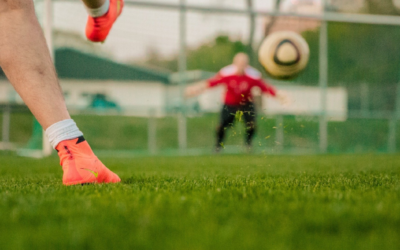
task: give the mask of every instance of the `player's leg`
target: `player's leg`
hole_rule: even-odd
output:
[[[97,9],[103,6],[107,1],[105,0],[82,0],[87,8],[93,9]],[[103,14],[105,14],[104,12]]]
[[[222,148],[224,139],[225,139],[226,130],[233,125],[235,118],[235,114],[237,110],[237,107],[232,106],[224,105],[221,112],[220,123],[217,128],[217,132],[216,134],[217,138],[216,147],[216,151],[218,151]]]
[[[82,0],[85,5],[89,15],[86,27],[86,35],[88,39],[94,42],[104,42],[108,35],[114,23],[122,11],[124,4],[124,0]]]
[[[118,182],[120,178],[107,169],[94,155],[75,123],[70,119],[50,56],[43,34],[36,17],[32,0],[0,0],[0,65],[16,90],[35,116],[46,132],[54,148],[58,149],[64,172],[64,184],[75,184],[85,182]],[[82,168],[89,169],[93,172],[82,171]],[[92,172],[97,173],[95,177]]]
[[[44,129],[57,122],[63,120],[70,118],[64,102],[61,89],[59,86],[54,68],[45,41],[43,34],[36,17],[32,0],[0,0],[0,64],[13,86],[31,110]]]
[[[256,112],[255,107],[253,103],[247,103],[243,108],[243,115],[245,124],[246,134],[245,140],[246,144],[249,148],[252,146],[252,140],[255,134],[256,130]]]

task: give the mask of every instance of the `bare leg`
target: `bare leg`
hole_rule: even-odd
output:
[[[0,64],[12,84],[44,129],[54,147],[58,152],[64,172],[63,179],[63,184],[70,185],[89,183],[113,183],[120,182],[120,178],[104,166],[96,157],[68,113],[61,89],[58,83],[57,77],[43,34],[36,17],[32,0],[0,0]]]
[[[98,8],[102,6],[105,2],[105,0],[82,0],[87,7],[90,8]]]
[[[62,92],[58,82],[54,67],[40,26],[36,17],[32,0],[0,0],[0,64],[11,83],[35,116],[44,129],[57,122],[70,118],[69,114],[66,107]]]

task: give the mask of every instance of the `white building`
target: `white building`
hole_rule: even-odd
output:
[[[64,48],[56,51],[55,56],[56,67],[65,98],[68,108],[72,113],[81,112],[92,112],[108,114],[111,113],[119,113],[125,115],[146,116],[152,113],[152,115],[161,116],[173,108],[173,102],[178,94],[177,86],[170,86],[169,73],[155,71],[145,68],[121,64],[102,58],[80,52],[72,49]],[[0,103],[10,103],[23,104],[22,100],[16,93],[5,77],[0,78]]]

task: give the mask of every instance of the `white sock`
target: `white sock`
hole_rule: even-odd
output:
[[[105,0],[105,2],[102,6],[98,8],[94,8],[94,9],[86,7],[88,14],[92,17],[99,17],[104,15],[108,12],[110,3],[110,0]]]
[[[45,132],[53,148],[57,148],[56,147],[61,141],[74,139],[84,135],[83,134],[78,128],[75,122],[71,119],[67,119],[56,123],[47,128]]]

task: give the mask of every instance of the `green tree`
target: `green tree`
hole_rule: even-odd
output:
[[[213,40],[205,43],[197,48],[187,50],[187,66],[188,70],[197,70],[199,69],[207,71],[216,72],[225,66],[231,63],[233,58],[236,53],[241,52],[246,52],[247,46],[243,42],[231,40],[228,36],[222,35],[217,37]],[[156,53],[152,53],[150,58],[146,61],[146,64],[163,68],[173,71],[178,71],[178,55],[174,56],[172,60],[165,60],[159,57],[158,58]]]
[[[400,39],[400,27],[395,26],[360,24],[338,23],[329,23],[328,28],[329,33],[328,42],[329,69],[328,74],[328,84],[330,87],[335,86],[343,86],[348,89],[349,99],[349,108],[354,109],[359,108],[360,96],[360,84],[365,83],[369,85],[370,93],[371,109],[380,110],[393,110],[395,101],[396,87],[396,83],[399,82],[400,64],[400,48],[397,43]],[[310,61],[306,69],[295,81],[299,84],[318,85],[319,71],[319,31],[302,33],[309,44],[311,56]]]
[[[390,84],[395,83],[399,80],[400,50],[398,43],[400,39],[400,27],[394,26],[360,24],[338,23],[329,23],[329,36],[328,40],[329,56],[329,85],[347,84],[358,84],[362,82],[373,84]],[[318,69],[319,31],[304,32],[303,35],[309,43],[311,55],[310,61],[306,71],[299,77],[298,81],[309,83],[318,83]]]
[[[398,9],[395,6],[393,2],[393,0],[365,0],[365,4],[367,5],[367,11],[371,14],[390,15],[400,15],[400,13]]]
[[[202,69],[207,71],[211,71],[216,72],[221,68],[231,63],[233,58],[236,53],[242,52],[246,52],[247,46],[243,42],[239,41],[235,41],[231,40],[228,36],[218,36],[212,43],[205,44],[194,50],[188,52],[188,56],[187,61],[189,70]]]

